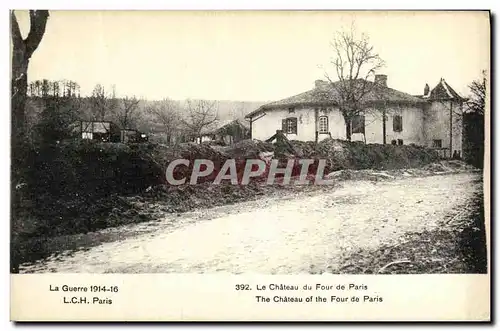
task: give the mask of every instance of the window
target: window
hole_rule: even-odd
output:
[[[398,145],[403,145],[403,140],[401,139],[396,140],[398,141]]]
[[[329,132],[328,123],[328,117],[326,116],[320,116],[319,119],[319,133],[327,133]]]
[[[364,115],[355,115],[352,119],[352,133],[365,133],[365,119]]]
[[[93,135],[92,132],[82,132],[82,139],[91,139],[91,140],[93,139]]]
[[[391,143],[392,145],[396,145],[397,143],[397,141],[396,140],[392,140]]]
[[[433,144],[432,147],[435,148],[442,148],[442,140],[438,139],[439,140],[433,140]]]
[[[402,116],[400,115],[394,115],[393,120],[393,131],[396,132],[402,132],[403,130]]]
[[[292,108],[288,108],[288,112],[290,113],[294,113],[295,112],[295,108],[291,107]]]
[[[289,117],[291,118],[283,119],[282,122],[282,131],[287,134],[297,134],[297,118],[295,117]]]

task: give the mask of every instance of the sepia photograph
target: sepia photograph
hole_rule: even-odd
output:
[[[10,108],[10,167],[10,320],[23,321],[490,321],[491,241],[490,208],[491,122],[491,13],[487,10],[451,11],[411,10],[67,10],[11,9],[9,13]]]
[[[491,13],[487,11],[192,10],[50,10],[9,11],[10,108],[10,320],[23,321],[489,321],[491,265],[490,182]]]
[[[490,15],[488,11],[167,11],[89,10],[10,10],[11,91],[10,274],[165,274],[301,276],[322,275],[485,275],[489,274],[490,230],[489,219]],[[47,291],[84,291],[69,282],[48,285]],[[299,290],[298,286],[277,282],[267,286],[272,290]],[[370,286],[352,281],[348,290],[365,291]],[[311,285],[318,291],[334,289],[325,283]],[[361,298],[366,302],[383,302],[380,295]],[[111,304],[111,299],[98,297],[89,303]],[[243,284],[235,290],[254,290],[256,286]],[[291,297],[270,298],[276,302],[295,301]],[[112,285],[108,292],[118,292],[118,286]]]

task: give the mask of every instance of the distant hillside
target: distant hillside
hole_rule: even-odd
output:
[[[218,105],[218,116],[221,121],[231,120],[236,119],[244,120],[244,116],[249,113],[255,110],[261,106],[270,102],[268,101],[242,101],[220,100],[214,100]],[[144,108],[149,102],[153,102],[155,101],[143,100],[142,105]],[[185,106],[185,101],[177,101],[181,106]],[[214,101],[213,99],[209,101]]]
[[[222,120],[238,119],[243,120],[245,115],[255,110],[264,104],[269,102],[259,102],[237,101],[218,101],[219,105],[219,119]]]
[[[237,119],[244,123],[248,122],[244,118],[247,114],[255,110],[264,104],[269,102],[241,101],[217,100],[216,103],[218,104],[217,108],[218,112],[217,114],[220,122],[225,122],[231,120]],[[162,127],[161,124],[155,121],[154,117],[146,112],[143,112],[143,119],[146,120],[137,126],[141,131],[150,132],[155,132],[162,131]],[[153,101],[142,100],[140,104],[140,109],[146,109],[149,103],[155,102]],[[178,101],[182,110],[185,105],[185,101]]]
[[[237,119],[246,124],[245,115],[255,110],[267,102],[243,101],[236,101],[222,100],[217,102],[217,111],[219,121],[222,122]],[[163,131],[162,124],[150,113],[147,110],[150,104],[156,101],[144,100],[140,100],[137,109],[134,114],[136,118],[135,122],[132,126],[144,132],[159,132]],[[30,97],[28,99],[26,113],[28,121],[28,127],[31,128],[40,121],[40,115],[44,107],[42,99]],[[88,97],[84,97],[80,99],[80,106],[75,115],[75,120],[89,120],[93,117],[91,109],[90,102]],[[109,111],[104,119],[117,122],[117,120],[113,111]],[[182,113],[182,108],[185,104],[185,101],[177,101],[179,104],[179,109]]]

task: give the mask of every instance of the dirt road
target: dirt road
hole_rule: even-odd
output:
[[[398,242],[407,231],[421,231],[439,226],[439,222],[458,212],[459,206],[466,202],[481,185],[475,182],[480,175],[476,173],[456,174],[394,180],[381,182],[365,181],[346,181],[339,187],[305,196],[297,196],[284,200],[259,200],[184,214],[173,221],[168,219],[156,223],[154,231],[131,238],[105,244],[61,258],[50,258],[30,266],[21,268],[21,272],[153,273],[211,273],[215,272],[284,274],[321,273],[334,270],[340,262],[340,253],[357,248],[373,249],[384,243]],[[136,227],[149,226],[142,224]]]

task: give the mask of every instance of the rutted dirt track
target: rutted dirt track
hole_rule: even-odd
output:
[[[458,212],[459,208],[481,188],[476,181],[481,175],[477,173],[462,173],[458,174],[401,179],[386,181],[345,181],[341,186],[283,200],[278,199],[254,201],[186,214],[175,219],[175,226],[169,218],[157,224],[155,231],[119,241],[104,244],[60,258],[50,258],[33,265],[22,267],[21,272],[153,273],[211,273],[215,272],[280,274],[321,273],[336,269],[340,262],[340,253],[357,248],[372,249],[383,243],[397,242],[408,231],[430,230],[444,220]]]

